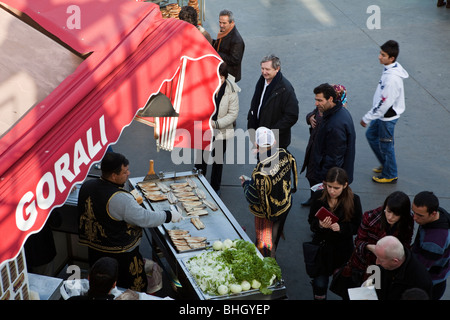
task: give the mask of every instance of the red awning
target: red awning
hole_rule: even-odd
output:
[[[0,263],[16,257],[28,235],[40,231],[53,207],[63,205],[73,185],[84,180],[92,164],[102,159],[108,145],[117,141],[124,127],[130,124],[139,109],[144,107],[151,96],[159,92],[166,93],[169,83],[174,90],[183,84],[177,102],[179,117],[171,127],[194,135],[194,131],[200,129],[202,134],[209,130],[209,120],[214,111],[213,95],[219,85],[218,69],[221,59],[201,34],[191,25],[175,19],[162,19],[158,5],[128,0],[99,1],[81,0],[1,0],[7,5],[25,13],[46,30],[79,53],[94,52],[79,65],[77,69],[43,100],[26,113],[23,118],[0,138],[0,234],[5,235],[0,243]],[[204,149],[210,143],[207,139],[199,146],[195,146],[193,140],[178,136],[173,141],[173,146]],[[162,137],[167,119],[159,118],[157,129]],[[82,21],[79,29],[73,20],[78,9]]]

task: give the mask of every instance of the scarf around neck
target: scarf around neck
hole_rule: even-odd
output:
[[[228,35],[234,28],[235,27],[235,23],[234,21],[230,23],[231,26],[228,31],[224,32],[219,32],[217,36],[217,45],[216,49],[217,51],[219,50],[222,39]]]

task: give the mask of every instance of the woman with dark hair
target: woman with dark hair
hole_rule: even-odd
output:
[[[213,141],[213,147],[212,151],[198,151],[197,158],[201,156],[201,163],[196,159],[195,169],[202,169],[203,175],[207,175],[207,163],[211,163],[210,158],[213,157],[211,175],[211,185],[214,190],[220,197],[220,190],[222,177],[223,165],[225,162],[225,154],[228,140],[233,139],[234,135],[234,123],[238,117],[239,109],[239,100],[238,93],[240,89],[232,79],[228,79],[228,67],[224,61],[219,68],[219,74],[221,81],[221,85],[214,95],[216,108],[215,112],[211,118],[211,126],[214,132]]]
[[[356,287],[360,286],[370,275],[366,271],[368,266],[376,264],[376,257],[374,253],[375,246],[378,240],[388,235],[394,236],[398,238],[405,248],[410,248],[414,227],[414,221],[411,212],[411,203],[409,198],[403,191],[396,191],[387,196],[382,206],[364,213],[355,241],[355,249],[347,264],[343,268],[341,276],[347,278],[347,285],[341,288],[342,292],[334,292],[340,295],[345,299],[348,299],[347,288]]]
[[[312,281],[314,297],[315,300],[325,300],[328,288],[329,278],[335,270],[348,261],[354,249],[353,237],[356,233],[361,222],[362,209],[360,199],[358,195],[354,194],[348,183],[348,176],[344,169],[337,167],[332,167],[327,173],[323,189],[316,191],[313,195],[308,220],[312,232],[314,233],[312,241],[316,243],[322,243],[323,245],[319,256],[317,262],[320,267],[318,274]],[[323,207],[335,215],[339,220],[333,223],[330,217],[320,220],[315,214]]]

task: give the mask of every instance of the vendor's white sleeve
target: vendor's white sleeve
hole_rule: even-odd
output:
[[[156,227],[164,223],[166,219],[167,215],[164,211],[153,211],[147,210],[137,203],[135,199],[131,194],[123,192],[118,192],[112,196],[109,202],[108,207],[109,213],[111,217],[117,220],[124,221],[130,224],[142,227]]]

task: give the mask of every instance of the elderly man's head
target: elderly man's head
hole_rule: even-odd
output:
[[[376,263],[382,267],[387,270],[394,270],[401,266],[405,260],[405,252],[404,248],[402,244],[396,237],[392,236],[385,236],[378,241],[375,248],[375,254],[377,258]]]

